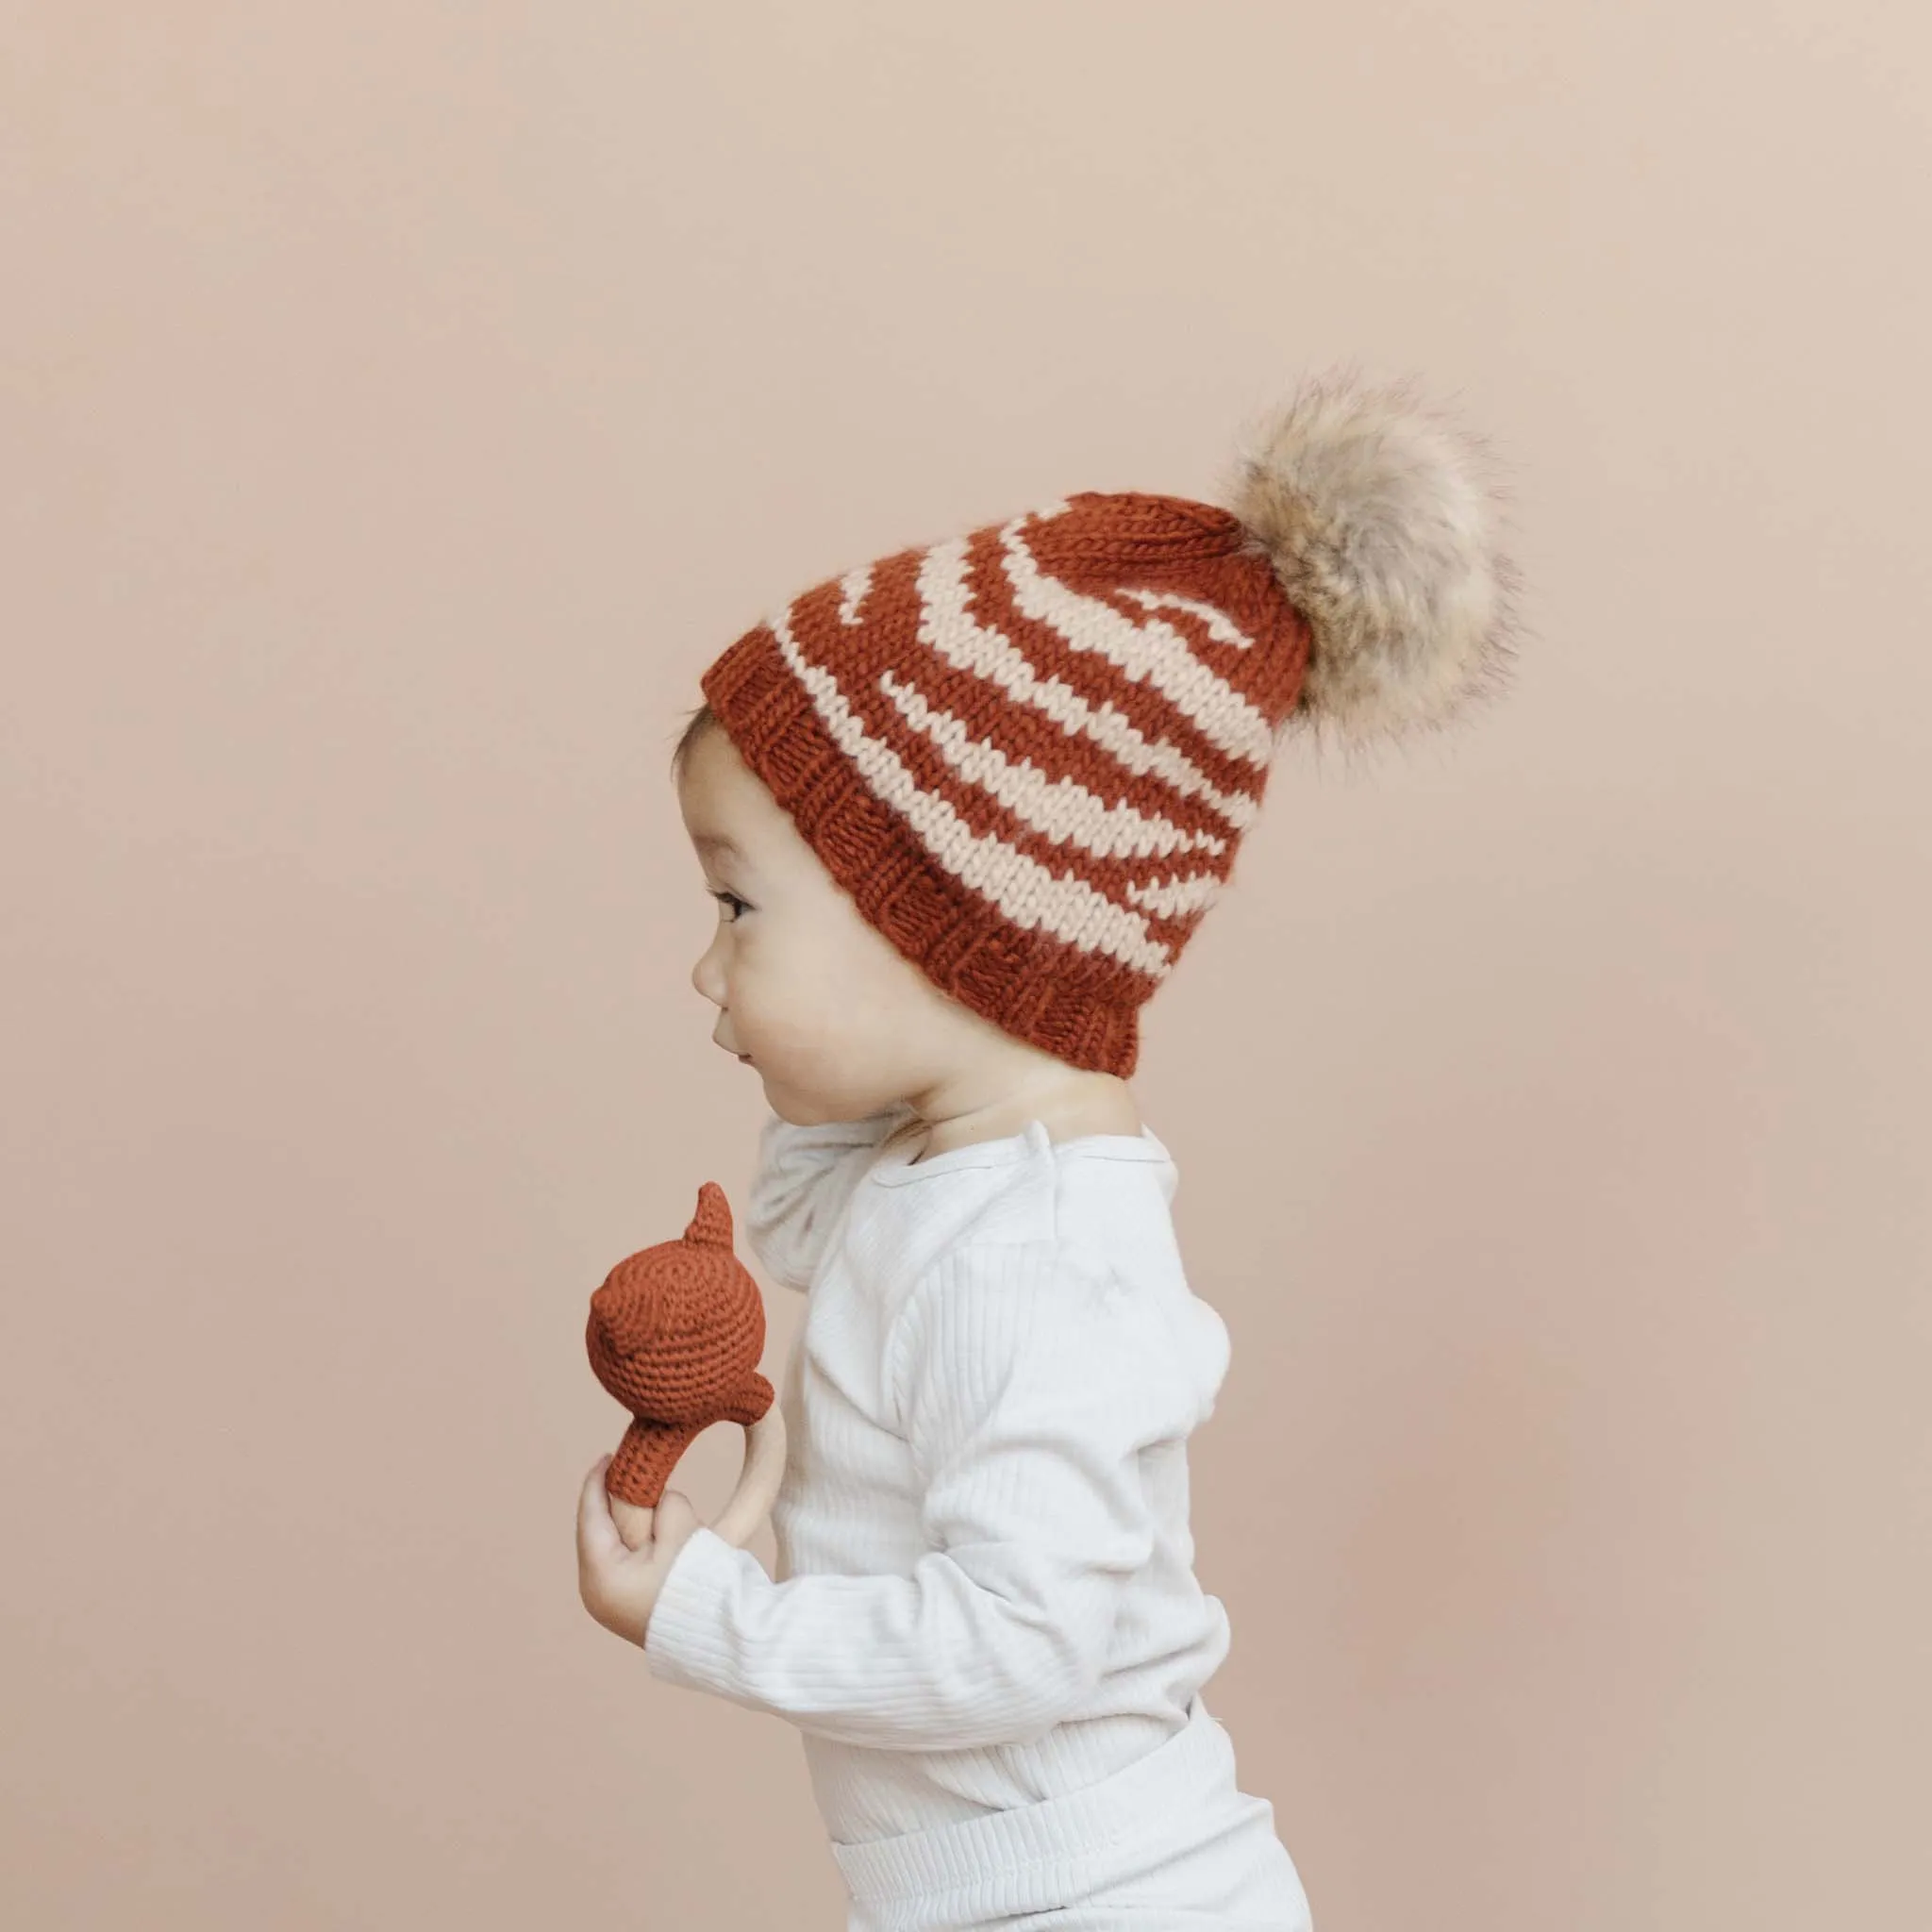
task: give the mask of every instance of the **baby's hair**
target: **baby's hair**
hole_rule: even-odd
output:
[[[708,702],[700,704],[689,720],[673,752],[672,768],[674,783],[681,782],[685,766],[692,747],[707,731],[717,727],[717,720]]]

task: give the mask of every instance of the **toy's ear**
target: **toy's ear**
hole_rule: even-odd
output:
[[[667,1299],[655,1263],[656,1250],[646,1249],[620,1262],[591,1297],[591,1323],[608,1352],[617,1357],[636,1355],[651,1346],[664,1323]]]
[[[707,1180],[699,1185],[696,1210],[687,1225],[682,1238],[687,1243],[718,1246],[730,1253],[734,1243],[734,1221],[724,1191],[716,1181]]]

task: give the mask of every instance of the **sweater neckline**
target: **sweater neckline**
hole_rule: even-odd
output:
[[[1143,1126],[1139,1135],[1090,1134],[1054,1141],[1041,1120],[1033,1117],[1016,1133],[954,1148],[914,1163],[908,1149],[888,1150],[871,1168],[868,1178],[885,1185],[895,1185],[945,1172],[1007,1165],[1045,1153],[1061,1156],[1075,1152],[1111,1160],[1170,1161],[1170,1152],[1150,1128]]]

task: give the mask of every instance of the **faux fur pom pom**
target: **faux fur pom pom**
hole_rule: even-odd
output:
[[[1501,690],[1515,653],[1517,570],[1493,545],[1501,510],[1487,444],[1419,397],[1412,377],[1374,387],[1344,368],[1306,379],[1242,452],[1227,506],[1266,553],[1290,599],[1310,623],[1312,646],[1297,713],[1356,743],[1446,724],[1471,699]]]

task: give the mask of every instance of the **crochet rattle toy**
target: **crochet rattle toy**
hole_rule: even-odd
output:
[[[586,1337],[590,1361],[601,1384],[631,1411],[633,1418],[606,1473],[606,1490],[619,1532],[633,1550],[650,1541],[653,1518],[672,1471],[698,1434],[715,1422],[736,1422],[745,1429],[745,1454],[737,1487],[711,1529],[728,1542],[741,1546],[768,1516],[785,1470],[785,1434],[773,1386],[758,1370],[765,1335],[763,1303],[755,1280],[734,1256],[732,1216],[723,1189],[708,1180],[699,1187],[697,1208],[681,1238],[646,1248],[620,1262],[592,1294]]]

